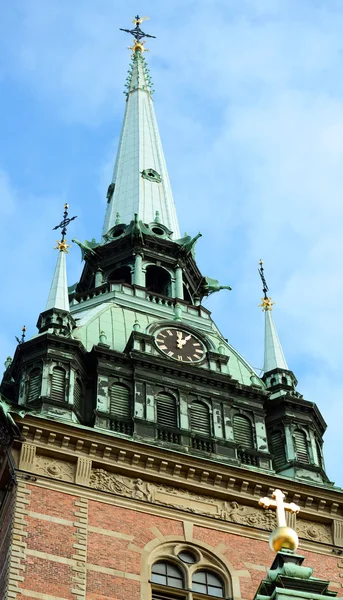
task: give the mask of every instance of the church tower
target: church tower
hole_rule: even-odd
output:
[[[78,230],[65,205],[57,251],[57,262],[47,302],[37,320],[38,334],[19,343],[12,361],[8,358],[1,388],[0,437],[2,444],[0,459],[0,598],[47,600],[152,600],[204,600],[213,596],[238,600],[252,598],[271,561],[266,539],[275,526],[275,514],[258,506],[258,499],[277,488],[302,507],[297,526],[302,551],[308,555],[319,576],[331,580],[331,587],[341,591],[343,539],[343,494],[327,478],[321,450],[326,425],[317,407],[296,391],[297,380],[287,365],[275,327],[262,262],[260,266],[264,294],[262,305],[265,315],[265,349],[264,372],[261,378],[219,331],[203,301],[211,294],[232,288],[202,274],[193,253],[201,233],[181,236],[166,164],[154,110],[152,81],[144,54],[146,38],[153,38],[141,30],[142,18],[136,16],[132,30],[122,30],[134,35],[131,61],[126,84],[126,102],[124,119],[112,178],[108,187],[104,226],[96,241],[71,240],[80,247],[84,264],[78,283],[67,288],[67,228]],[[295,514],[287,519],[294,526]]]

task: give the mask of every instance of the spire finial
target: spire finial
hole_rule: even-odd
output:
[[[260,266],[258,270],[263,286],[262,290],[264,295],[264,297],[260,300],[262,300],[262,304],[258,305],[262,307],[262,311],[270,311],[272,310],[272,306],[275,304],[270,297],[267,296],[267,291],[268,293],[269,289],[267,285],[264,273],[263,263],[262,259],[260,259],[259,264]]]
[[[78,217],[76,216],[69,218],[68,213],[69,205],[65,202],[64,209],[63,218],[61,222],[52,229],[55,230],[61,228],[61,241],[57,240],[57,246],[53,249],[57,249],[61,252],[68,253],[68,248],[70,247],[67,243],[65,238],[67,231],[67,227],[71,221]]]
[[[27,329],[25,325],[23,325],[22,330],[21,328],[22,334],[20,340],[16,335],[15,338],[18,343],[19,344],[23,344],[25,340],[25,334]]]
[[[277,528],[270,535],[269,541],[271,549],[278,553],[282,548],[294,551],[297,549],[299,541],[297,533],[291,528],[287,526],[285,511],[291,512],[293,514],[298,513],[301,508],[294,503],[284,503],[285,494],[279,489],[275,489],[272,495],[274,501],[268,497],[260,498],[259,503],[263,508],[268,509],[272,508],[276,510],[277,524]]]
[[[130,34],[134,37],[134,43],[132,47],[129,47],[134,53],[138,51],[143,52],[148,50],[144,48],[145,40],[142,39],[146,37],[156,39],[156,36],[144,33],[140,28],[140,24],[144,21],[148,20],[150,18],[147,16],[143,17],[139,17],[139,14],[132,19],[132,21],[135,26],[132,30],[120,28],[120,30],[126,32]]]

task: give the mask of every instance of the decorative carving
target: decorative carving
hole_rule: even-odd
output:
[[[74,476],[75,466],[72,464],[63,462],[63,461],[55,459],[51,459],[41,456],[36,456],[36,462],[34,471],[39,474],[40,474],[57,479],[67,481],[74,481]]]
[[[93,469],[90,476],[90,487],[100,490],[112,492],[117,495],[153,503],[173,508],[178,508],[191,513],[209,516],[229,522],[270,531],[274,530],[277,526],[275,511],[269,510],[264,510],[240,504],[235,501],[229,502],[198,494],[179,488],[150,483],[139,478],[135,479],[108,472],[102,469]],[[299,537],[314,541],[332,543],[331,526],[309,521],[297,519],[296,529]]]
[[[277,527],[275,513],[271,510],[262,511],[262,510],[241,505],[234,501],[232,502],[223,502],[220,513],[220,517],[225,520],[245,525],[248,525],[260,528],[270,531]]]
[[[332,537],[331,530],[330,526],[311,521],[301,520],[298,519],[296,529],[299,537],[315,541],[325,542],[331,544],[332,542]]]

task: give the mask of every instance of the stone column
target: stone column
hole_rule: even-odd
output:
[[[142,266],[142,255],[136,253],[135,260],[133,279],[133,283],[140,286],[145,287],[145,285]]]
[[[175,270],[175,297],[179,299],[184,299],[183,290],[183,274],[181,266],[177,266]]]

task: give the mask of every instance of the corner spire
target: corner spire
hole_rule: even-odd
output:
[[[68,212],[69,205],[64,203],[64,212],[62,221],[52,229],[55,230],[61,228],[61,240],[57,242],[57,246],[55,247],[59,252],[56,266],[49,294],[45,311],[53,308],[64,310],[69,312],[69,304],[67,280],[66,265],[66,255],[70,246],[67,243],[65,238],[68,224],[77,217],[75,216],[69,219]]]
[[[108,201],[103,230],[103,238],[115,226],[117,212],[121,215],[122,222],[127,224],[131,222],[135,213],[143,223],[153,223],[158,210],[161,223],[173,232],[174,239],[180,238],[180,232],[167,169],[152,100],[153,87],[147,64],[143,55],[145,42],[144,37],[155,38],[141,31],[140,24],[148,18],[136,16],[133,20],[135,28],[122,30],[134,36],[132,59],[126,82],[126,107],[122,129],[112,180],[108,188],[107,197]]]
[[[264,274],[263,261],[260,259],[259,266],[260,264],[259,271],[263,286],[263,296],[261,305],[263,313],[265,311],[265,336],[264,359],[264,372],[265,374],[275,369],[289,370],[282,348],[271,313],[274,303],[271,298],[267,296],[267,292],[269,291]]]

